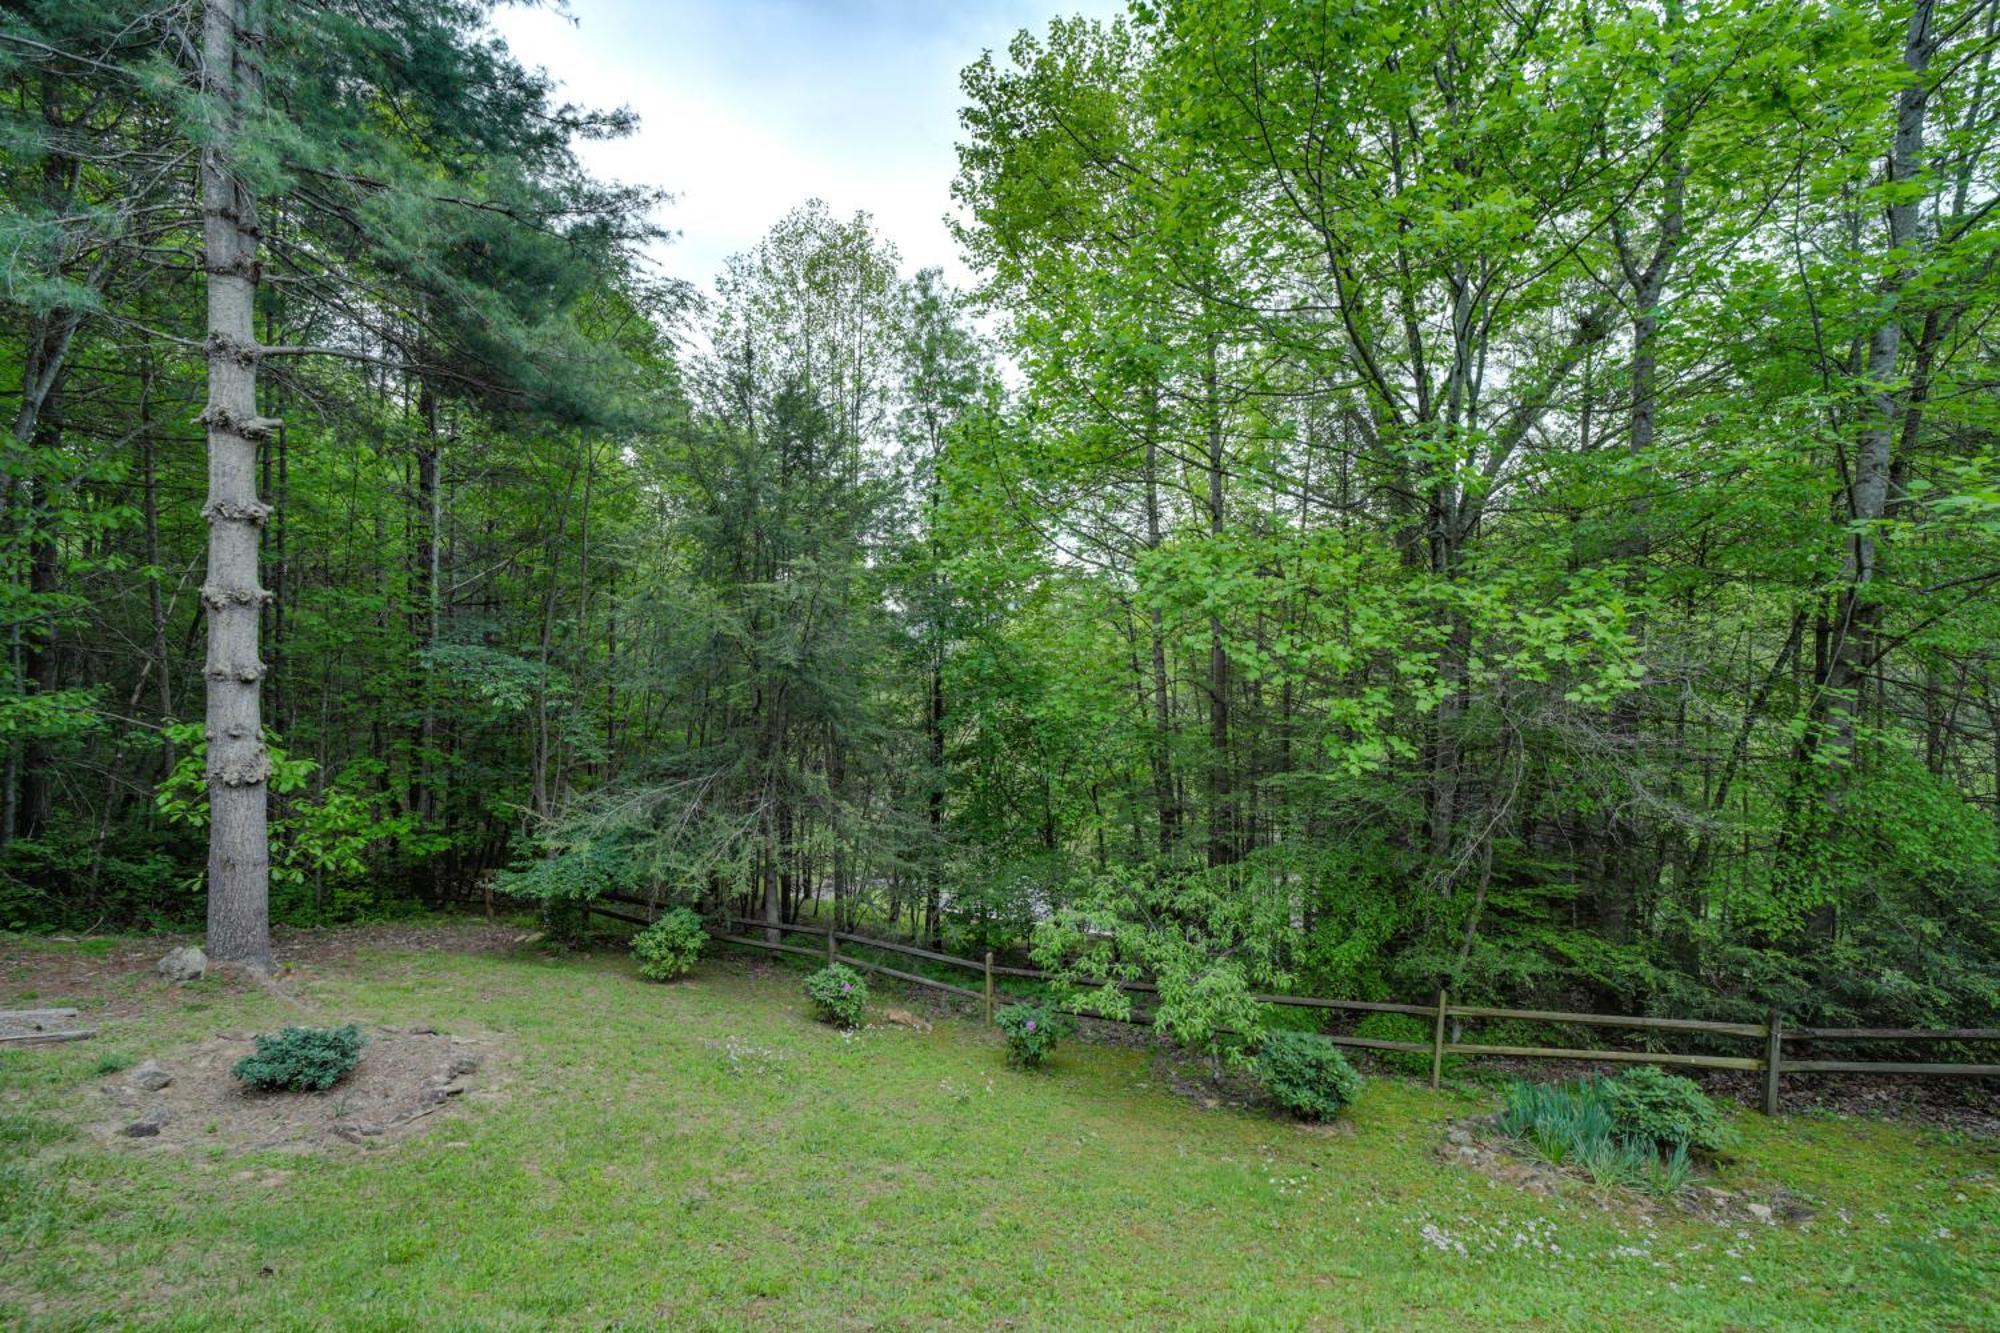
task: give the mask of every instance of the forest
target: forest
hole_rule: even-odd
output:
[[[9,0],[0,10],[1,609],[0,930],[44,932],[206,927],[213,958],[268,967],[270,928],[532,905],[560,935],[606,892],[759,920],[864,923],[920,944],[1157,977],[1166,1031],[1255,1030],[1254,993],[1530,1004],[1719,1019],[1955,1026],[2000,1022],[2000,11],[1996,0],[1442,0],[1136,0],[1116,20],[1060,19],[965,67],[951,212],[973,284],[907,266],[871,220],[804,198],[705,286],[666,275],[671,200],[587,170],[587,147],[640,132],[630,112],[581,106],[495,35],[482,0]]]

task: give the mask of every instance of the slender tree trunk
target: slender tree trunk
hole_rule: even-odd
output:
[[[1230,666],[1220,616],[1210,616],[1208,678],[1210,751],[1208,769],[1210,829],[1208,860],[1211,868],[1232,864],[1240,858],[1239,821],[1234,793],[1230,732]],[[1204,392],[1207,421],[1207,474],[1210,539],[1220,542],[1224,524],[1224,494],[1221,411],[1218,382],[1217,349],[1211,337],[1204,374]]]
[[[262,36],[244,0],[208,0],[203,16],[203,87],[216,108],[208,142],[200,150],[200,173],[207,287],[207,405],[203,414],[208,444],[208,569],[202,597],[208,612],[206,712],[207,768],[211,820],[208,871],[208,951],[214,959],[262,971],[269,969],[267,781],[270,766],[262,735],[259,615],[266,595],[258,583],[259,538],[269,510],[257,494],[257,449],[279,423],[257,415],[258,347],[253,323],[258,265],[257,200],[237,174],[235,157],[248,103],[258,95]]]
[[[1855,725],[1863,707],[1859,696],[1872,669],[1876,621],[1879,617],[1871,586],[1878,574],[1878,544],[1870,525],[1886,517],[1894,450],[1905,405],[1905,391],[1896,386],[1904,313],[1897,305],[1916,275],[1908,257],[1917,243],[1921,200],[1909,187],[1923,165],[1928,99],[1927,70],[1937,42],[1933,27],[1934,0],[1917,0],[1909,22],[1903,58],[1909,77],[1897,99],[1897,117],[1887,167],[1887,182],[1900,191],[1887,206],[1887,250],[1902,261],[1882,287],[1883,312],[1869,339],[1865,365],[1871,412],[1859,438],[1847,489],[1847,517],[1853,527],[1844,556],[1843,587],[1835,617],[1825,679],[1824,703],[1830,714],[1830,738],[1842,754],[1852,753]]]
[[[1165,650],[1164,615],[1156,602],[1149,611],[1151,689],[1154,733],[1151,745],[1151,765],[1155,800],[1159,822],[1159,851],[1164,858],[1172,853],[1179,839],[1180,814],[1172,773],[1171,738],[1172,723]],[[1144,488],[1148,550],[1158,549],[1163,539],[1158,485],[1157,392],[1154,388],[1149,406],[1144,439]]]

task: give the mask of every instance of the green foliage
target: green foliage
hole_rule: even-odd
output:
[[[1324,1120],[1337,1114],[1354,1100],[1362,1085],[1362,1077],[1350,1066],[1337,1046],[1320,1034],[1287,1030],[1266,1032],[1258,1048],[1253,1068],[1260,1085],[1273,1100],[1303,1120]]]
[[[266,733],[273,811],[269,824],[272,854],[270,879],[279,907],[305,919],[341,919],[354,913],[342,911],[343,891],[360,885],[379,865],[379,855],[389,847],[420,851],[429,849],[413,812],[394,810],[389,794],[379,788],[380,768],[368,761],[357,761],[331,783],[316,783],[321,768],[314,761],[294,756]],[[181,758],[156,791],[155,806],[169,822],[205,831],[210,817],[206,773],[207,747],[199,724],[168,726],[165,735],[181,749]],[[374,902],[373,894],[360,896],[354,905]]]
[[[1073,1024],[1068,1014],[1051,1006],[1025,1003],[1003,1006],[995,1013],[995,1022],[1005,1035],[1010,1063],[1025,1068],[1040,1068],[1062,1039],[1073,1031]]]
[[[1546,1160],[1558,1166],[1585,1161],[1604,1151],[1612,1143],[1614,1123],[1598,1080],[1589,1078],[1566,1083],[1540,1083],[1517,1079],[1510,1082],[1505,1091],[1505,1104],[1498,1120],[1501,1130],[1525,1143]]]
[[[687,907],[675,907],[634,936],[631,943],[632,954],[638,960],[640,977],[655,981],[668,981],[684,976],[692,971],[707,941],[707,934],[699,914]]]
[[[1072,889],[1074,905],[1053,914],[1035,929],[1034,957],[1061,979],[1062,993],[1074,1003],[1111,1017],[1129,1017],[1130,995],[1111,983],[1149,979],[1156,985],[1153,1029],[1181,1044],[1237,1058],[1264,1025],[1266,1008],[1253,998],[1261,988],[1281,989],[1290,977],[1278,963],[1291,932],[1286,887],[1278,875],[1254,874],[1245,882],[1224,873],[1161,876],[1136,868],[1087,876]]]
[[[1710,1144],[1726,1141],[1719,1121],[1690,1130],[1701,1117],[1685,1093],[1691,1091],[1712,1118],[1714,1109],[1691,1083],[1686,1090],[1663,1089],[1656,1078],[1631,1078],[1658,1072],[1643,1066],[1617,1079],[1589,1078],[1549,1085],[1513,1079],[1505,1089],[1505,1102],[1498,1120],[1500,1128],[1551,1164],[1583,1170],[1599,1184],[1637,1189],[1663,1197],[1680,1189],[1692,1176],[1691,1151],[1704,1144],[1681,1133],[1705,1131]],[[1636,1116],[1627,1110],[1635,1101],[1646,1109]],[[1620,1095],[1629,1085],[1637,1094]]]
[[[261,1090],[299,1092],[326,1091],[356,1067],[366,1040],[355,1023],[336,1028],[287,1026],[274,1034],[257,1034],[254,1054],[241,1058],[232,1068],[233,1076]]]
[[[1611,1116],[1615,1132],[1621,1137],[1648,1141],[1664,1148],[1681,1147],[1714,1153],[1728,1146],[1733,1138],[1720,1110],[1692,1080],[1667,1073],[1652,1065],[1637,1066],[1617,1077],[1599,1081],[1605,1105]]]
[[[1423,1053],[1382,1050],[1372,1050],[1367,1053],[1388,1068],[1404,1074],[1428,1078],[1431,1071],[1431,1056],[1428,1050],[1433,1040],[1433,1023],[1413,1015],[1393,1013],[1369,1013],[1356,1024],[1353,1035],[1372,1039],[1419,1043],[1427,1048]],[[1447,1054],[1444,1059],[1442,1073],[1453,1076],[1463,1070],[1464,1058]]]
[[[845,1029],[858,1027],[863,1019],[868,998],[868,990],[865,980],[857,971],[843,964],[833,963],[817,971],[805,981],[805,990],[820,1020]]]

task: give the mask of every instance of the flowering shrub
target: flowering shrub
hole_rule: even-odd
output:
[[[700,917],[689,908],[679,907],[668,912],[633,938],[630,947],[639,964],[639,974],[647,980],[668,981],[685,975],[692,970],[706,941],[706,936]]]
[[[1258,1080],[1268,1095],[1295,1115],[1308,1120],[1326,1119],[1338,1113],[1358,1094],[1363,1080],[1331,1041],[1315,1033],[1279,1030],[1265,1034],[1254,1063]]]
[[[1040,1067],[1062,1038],[1074,1031],[1067,1013],[1038,1005],[1022,1003],[1007,1006],[996,1012],[995,1021],[1006,1036],[1010,1063],[1026,1068]]]
[[[805,988],[819,1019],[850,1030],[860,1024],[868,997],[867,986],[860,974],[843,964],[833,963],[806,979]]]

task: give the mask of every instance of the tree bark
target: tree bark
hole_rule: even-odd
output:
[[[257,199],[235,168],[246,108],[259,92],[262,35],[245,0],[207,0],[203,32],[203,88],[215,108],[209,141],[199,155],[206,280],[208,401],[203,415],[208,446],[208,567],[202,595],[207,610],[206,705],[207,776],[210,804],[207,946],[211,958],[265,972],[271,965],[268,906],[268,756],[262,735],[259,617],[266,595],[258,582],[259,536],[270,511],[257,494],[257,446],[278,424],[257,414],[258,349],[253,322],[258,271]]]

